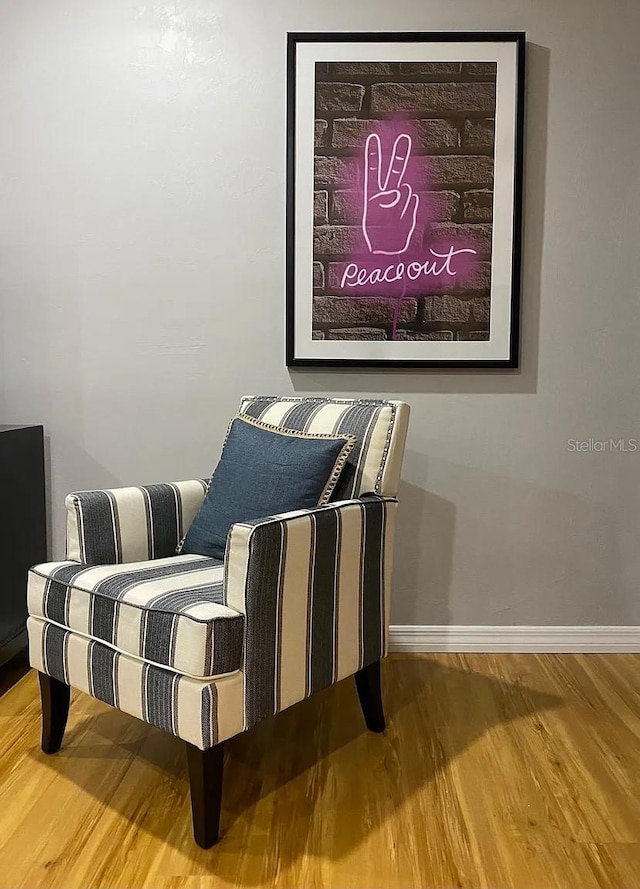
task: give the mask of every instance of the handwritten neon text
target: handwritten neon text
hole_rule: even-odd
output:
[[[422,261],[401,262],[383,267],[361,267],[355,262],[348,263],[343,273],[341,281],[341,288],[350,287],[360,287],[375,284],[401,282],[406,280],[415,281],[424,276],[439,277],[444,275],[449,276],[455,276],[456,272],[452,266],[452,259],[461,254],[477,254],[475,250],[469,248],[457,249],[451,245],[447,253],[438,253],[430,247],[429,252],[435,258]]]

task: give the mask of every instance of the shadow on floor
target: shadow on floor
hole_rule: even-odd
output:
[[[238,848],[261,855],[277,837],[277,855],[264,857],[266,870],[276,866],[280,874],[302,855],[345,856],[468,747],[495,726],[528,717],[563,703],[558,697],[529,688],[521,681],[509,681],[440,662],[433,657],[393,657],[382,662],[388,727],[383,736],[365,731],[352,681],[347,679],[227,742],[221,843],[209,851],[200,850],[191,842],[183,742],[112,709],[82,718],[67,734],[63,749],[46,763],[136,825],[141,832],[149,832],[219,877],[234,878],[237,861],[230,853]],[[88,759],[133,760],[158,772],[157,794],[141,788],[145,809],[154,808],[158,816],[139,820],[141,800],[133,793],[113,793],[114,788],[87,786],[83,765]],[[328,850],[318,829],[319,803],[330,783],[331,805],[353,808],[352,830],[332,838]],[[262,870],[260,880],[269,879],[270,874]],[[125,774],[121,782],[138,780]]]

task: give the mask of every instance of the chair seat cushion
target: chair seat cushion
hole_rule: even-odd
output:
[[[42,618],[89,638],[104,642],[121,652],[196,678],[206,678],[232,672],[241,668],[245,616],[224,604],[224,566],[219,560],[195,555],[181,555],[157,560],[115,565],[92,566],[70,561],[42,564],[30,569],[28,585],[28,605],[31,616]]]

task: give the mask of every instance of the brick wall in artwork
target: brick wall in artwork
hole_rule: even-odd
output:
[[[496,63],[473,62],[371,63],[334,62],[316,65],[315,178],[314,191],[313,336],[317,339],[384,340],[392,337],[395,302],[384,297],[359,299],[340,294],[339,273],[361,236],[359,210],[352,191],[354,151],[361,148],[373,121],[389,119],[399,112],[412,118],[413,154],[427,157],[429,201],[437,208],[438,222],[430,228],[434,234],[472,241],[480,259],[473,276],[447,293],[427,291],[403,300],[397,317],[396,340],[481,340],[489,337],[495,93]]]

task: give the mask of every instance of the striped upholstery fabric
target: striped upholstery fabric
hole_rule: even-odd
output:
[[[409,407],[401,402],[366,399],[355,400],[314,397],[283,397],[247,396],[241,402],[240,411],[264,422],[285,429],[328,434],[350,434],[356,437],[357,444],[350,454],[331,498],[337,501],[373,492],[385,496],[397,496],[401,465],[408,422]]]
[[[116,647],[122,637],[116,632],[114,645],[91,637],[90,613],[81,621],[76,590],[72,588],[62,614],[49,605],[42,576],[32,572],[38,583],[30,588],[29,609],[30,658],[32,666],[148,722],[173,733],[203,749],[245,729],[380,658],[386,651],[396,499],[369,497],[232,526],[224,579],[224,598],[227,610],[244,620],[244,644],[239,671],[210,680],[198,679],[179,668],[169,670],[137,651],[137,656]],[[89,568],[70,563],[54,563],[46,568],[51,574],[64,569],[106,574],[108,568]],[[164,561],[180,562],[195,557],[186,556]]]
[[[171,733],[199,747],[205,749],[242,731],[244,727],[243,701],[244,693],[244,676],[240,671],[213,681],[198,680],[149,664],[116,651],[108,646],[31,616],[28,623],[30,663],[34,668],[152,725]]]
[[[347,399],[246,397],[240,411],[278,427],[331,434],[349,433],[359,440],[330,505],[234,524],[229,535],[224,564],[205,557],[174,553],[201,504],[207,484],[199,480],[143,487],[75,493],[67,497],[67,561],[34,567],[28,576],[30,660],[34,667],[205,750],[377,660],[386,653],[397,488],[408,422],[409,407],[401,402]]]
[[[386,653],[394,523],[398,501],[374,496],[249,523],[239,523],[232,526],[226,562],[226,601],[229,606],[246,615],[244,669],[246,676],[245,720],[248,727],[369,664]]]
[[[67,511],[67,559],[93,565],[126,563],[166,557],[174,554],[178,544],[191,523],[202,502],[207,483],[199,479],[180,482],[71,493],[65,500]]]
[[[215,676],[239,669],[242,657],[244,616],[224,605],[223,564],[215,559],[192,555],[121,565],[91,566],[69,561],[35,566],[28,574],[28,605],[30,614],[87,637],[101,641],[119,651],[197,678]]]

